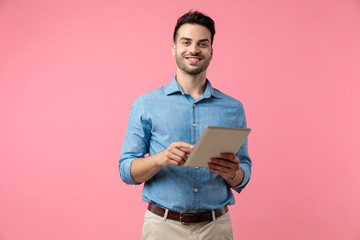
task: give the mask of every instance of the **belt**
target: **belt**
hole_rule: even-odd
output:
[[[228,212],[228,208],[229,207],[226,206],[219,208],[212,211],[195,213],[196,212],[177,212],[169,210],[168,209],[167,219],[175,220],[181,222],[182,224],[191,223],[199,223],[203,222],[212,221],[214,220],[213,215],[213,211],[216,219],[217,218]],[[159,216],[164,217],[165,214],[167,209],[159,207],[151,203],[149,203],[148,208],[149,211]]]

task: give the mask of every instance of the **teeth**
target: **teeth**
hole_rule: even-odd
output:
[[[199,61],[201,59],[195,58],[188,58],[189,60],[194,61]]]

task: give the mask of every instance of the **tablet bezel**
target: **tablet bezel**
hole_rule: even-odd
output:
[[[221,153],[231,153],[236,154],[243,144],[250,133],[252,129],[248,128],[239,128],[225,127],[207,126],[200,137],[191,153],[189,155],[187,160],[185,161],[184,166],[191,167],[208,167],[208,162],[209,164],[211,158],[219,158]]]

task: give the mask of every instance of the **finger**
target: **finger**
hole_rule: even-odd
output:
[[[226,166],[216,164],[210,163],[208,164],[210,168],[223,173],[229,173],[234,172],[234,169],[230,168]]]
[[[183,155],[186,156],[185,161],[187,158],[186,154],[190,154],[194,146],[190,144],[183,142],[174,142],[169,146],[169,150],[170,150],[176,153],[176,155],[183,157]],[[180,154],[176,149],[180,150],[182,153]]]
[[[220,158],[226,159],[230,161],[238,164],[239,162],[240,164],[240,159],[235,155],[234,154],[222,153],[221,155],[220,153]]]
[[[171,153],[168,157],[168,163],[171,165],[179,166],[184,164],[185,161],[180,157],[176,155]]]
[[[215,173],[221,176],[226,179],[231,178],[234,174],[234,172],[225,172],[220,170],[216,168],[211,167],[209,163],[209,169],[210,171]]]
[[[182,142],[173,142],[171,145],[176,148],[180,149],[181,148],[185,148],[191,150],[195,147],[194,146],[188,143]]]
[[[187,160],[187,153],[179,149],[175,149],[177,148],[173,149],[172,150],[171,152],[175,155],[181,158],[182,159]]]
[[[171,165],[179,166],[184,165],[185,161],[183,159],[177,160],[171,159],[171,163],[173,163]]]
[[[236,170],[240,169],[239,168],[239,163],[230,161],[230,160],[218,158],[212,158],[211,161],[211,163],[226,167]]]
[[[228,153],[221,153],[220,156],[220,158],[226,159],[231,161],[235,161],[236,157],[234,154]]]
[[[179,156],[171,152],[168,152],[167,157],[168,160],[167,161],[172,165],[179,165],[183,164],[185,160]]]
[[[189,154],[193,151],[191,149],[185,148],[181,148],[179,149],[187,154]]]

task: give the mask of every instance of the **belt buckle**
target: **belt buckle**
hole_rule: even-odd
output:
[[[189,215],[187,216],[195,215],[195,212],[180,212],[180,223],[183,224],[187,224],[181,220],[183,220],[183,215]]]

